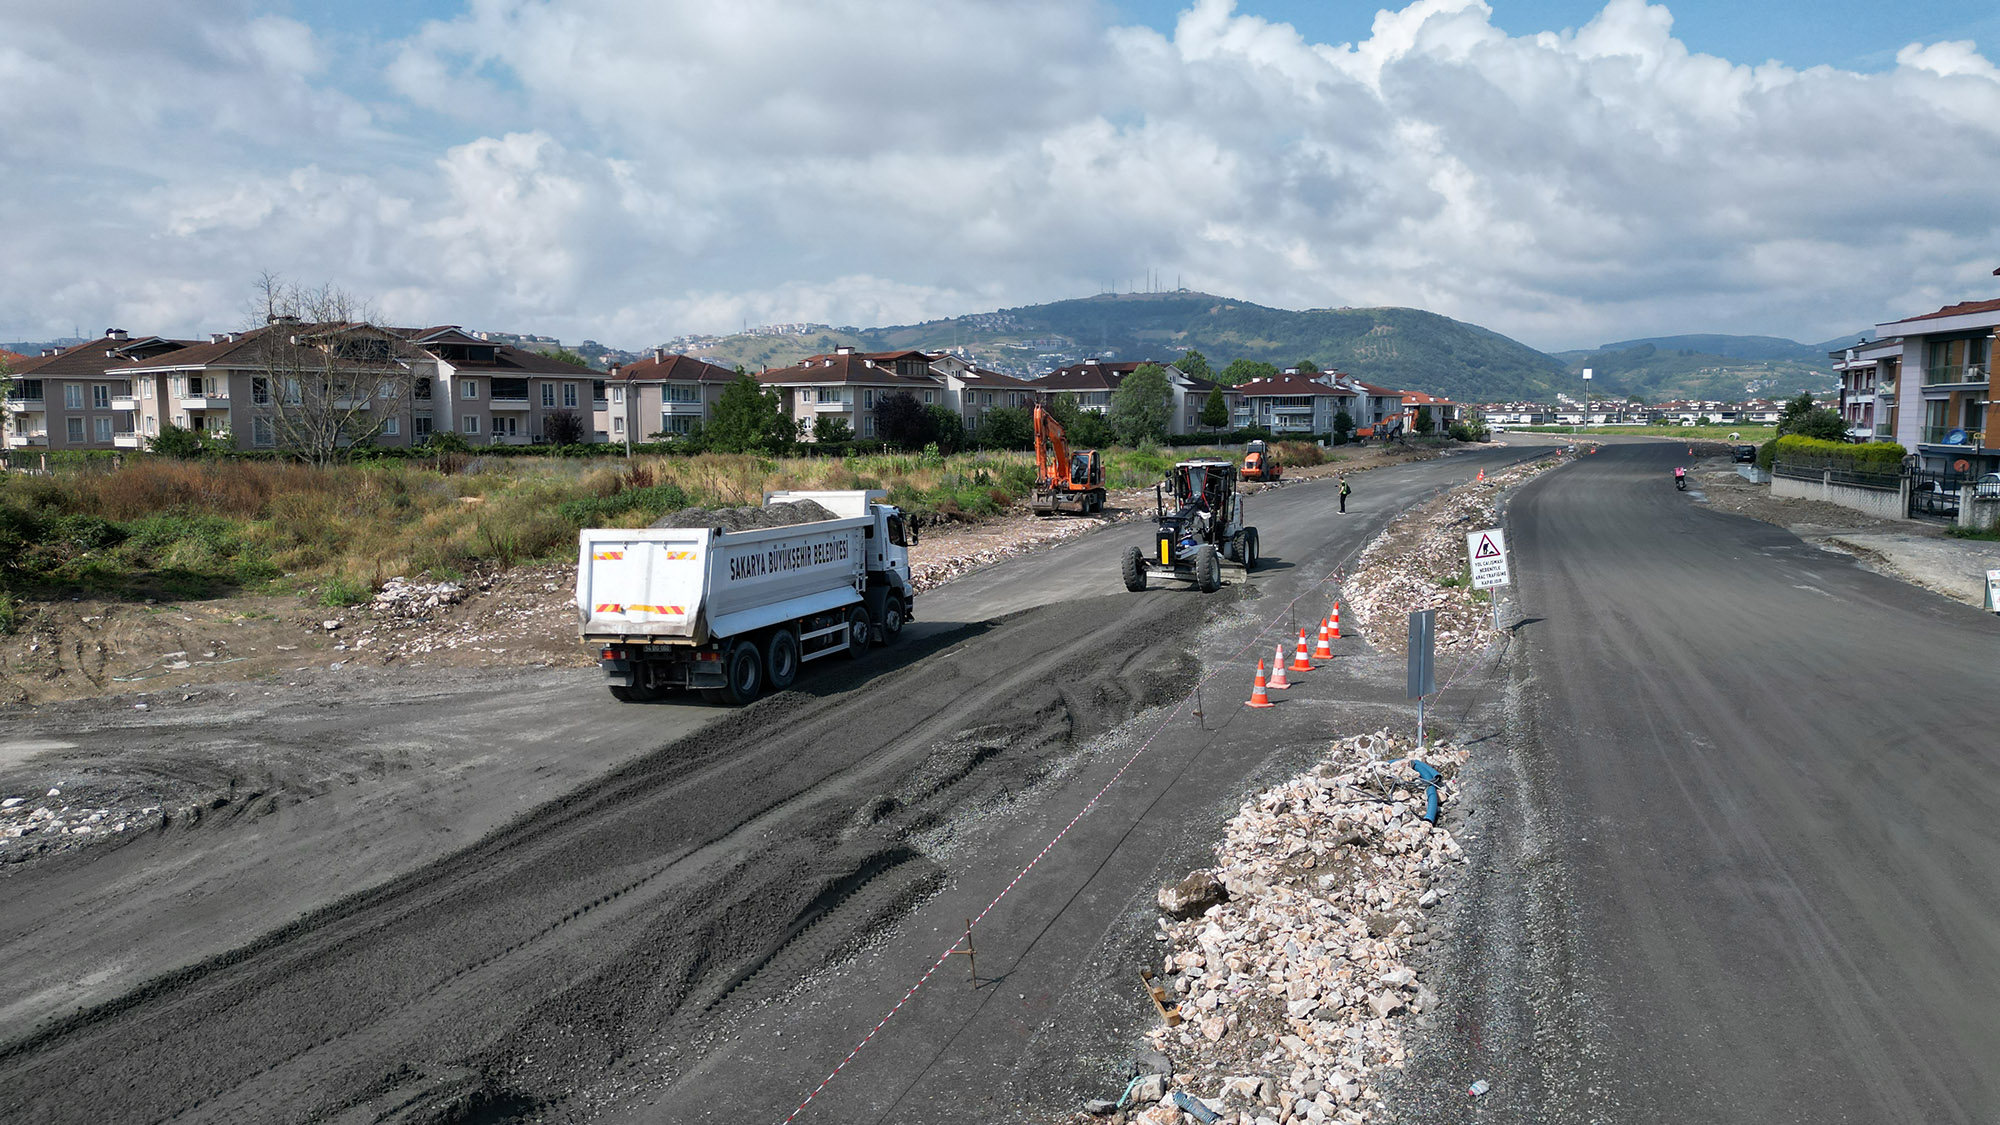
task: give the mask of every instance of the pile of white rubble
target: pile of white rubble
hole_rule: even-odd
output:
[[[1118,1105],[1110,1098],[1086,1105],[1086,1116],[1145,1125],[1214,1120],[1241,1125],[1334,1122],[1351,1125],[1368,1122],[1379,1101],[1378,1078],[1404,1063],[1404,1022],[1438,1003],[1438,996],[1409,963],[1413,950],[1430,942],[1428,912],[1448,895],[1463,857],[1449,830],[1425,822],[1426,788],[1409,762],[1414,746],[1383,731],[1342,740],[1316,770],[1257,795],[1230,822],[1215,868],[1160,892],[1162,940],[1169,945],[1158,974],[1183,1022],[1149,1031],[1150,1058],[1173,1061],[1170,1073],[1138,1074]],[[1413,755],[1437,769],[1442,822],[1450,816],[1466,751],[1445,743]]]

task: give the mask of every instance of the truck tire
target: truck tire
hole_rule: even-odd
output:
[[[872,617],[880,630],[883,644],[888,644],[896,640],[902,629],[904,621],[903,601],[899,595],[885,588],[878,588],[869,593],[868,602]]]
[[[1197,588],[1205,593],[1213,592],[1221,587],[1218,555],[1215,547],[1211,544],[1201,544],[1196,551],[1194,562],[1194,574]]]
[[[1243,540],[1243,555],[1241,561],[1246,571],[1253,570],[1258,562],[1260,545],[1258,531],[1254,528],[1247,528],[1242,532]]]
[[[872,623],[866,609],[860,606],[855,606],[848,611],[847,620],[848,631],[846,657],[851,660],[859,659],[866,651],[872,638]]]
[[[1244,562],[1246,545],[1244,532],[1239,531],[1228,539],[1225,545],[1224,553],[1226,558],[1233,562],[1240,563]]]
[[[801,666],[801,648],[797,635],[789,628],[781,627],[773,632],[768,639],[765,656],[765,668],[768,687],[773,691],[782,691],[791,687],[796,680]]]
[[[757,646],[748,640],[740,640],[731,646],[724,658],[724,670],[727,681],[721,693],[724,701],[736,705],[744,705],[754,701],[762,691],[764,675],[763,662]]]
[[[1140,592],[1146,589],[1146,569],[1140,550],[1135,546],[1128,548],[1121,560],[1121,571],[1127,591]]]

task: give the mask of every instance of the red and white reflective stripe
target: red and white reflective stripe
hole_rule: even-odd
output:
[[[1328,583],[1338,583],[1344,572],[1337,569],[1287,603],[1265,626],[1198,681],[1196,685],[1155,728],[1120,768],[1080,810],[1000,891],[971,921],[968,928],[975,928],[1036,866],[1127,772],[1209,680],[1227,670],[1227,666],[1255,645],[1284,619],[1298,602]],[[798,1117],[924,985],[931,977],[957,950],[958,942],[954,940],[852,1049],[782,1122],[789,1123]]]

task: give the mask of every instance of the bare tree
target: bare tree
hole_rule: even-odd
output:
[[[407,425],[413,402],[430,390],[430,363],[401,336],[375,324],[372,311],[354,297],[331,286],[304,288],[267,273],[258,282],[258,302],[263,324],[249,330],[257,345],[251,392],[257,418],[271,427],[273,444],[311,463],[321,465],[348,460],[353,448]]]

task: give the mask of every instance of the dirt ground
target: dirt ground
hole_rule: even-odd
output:
[[[317,607],[296,596],[247,596],[208,600],[136,603],[83,598],[21,603],[23,623],[15,635],[0,638],[0,714],[15,706],[115,696],[180,696],[205,685],[282,681],[367,668],[403,669],[581,667],[594,663],[576,640],[573,612],[573,563],[563,562],[476,576],[461,583],[395,579],[373,603],[355,607]],[[1150,489],[1111,494],[1103,517],[1037,517],[1023,509],[983,521],[927,528],[910,555],[920,590],[1108,523],[1144,517],[1153,509]],[[1249,486],[1253,491],[1435,455],[1418,447],[1360,446],[1341,449],[1338,462],[1290,471],[1276,484]]]

